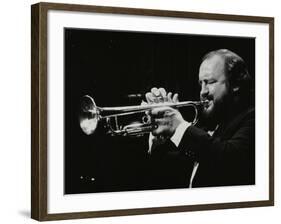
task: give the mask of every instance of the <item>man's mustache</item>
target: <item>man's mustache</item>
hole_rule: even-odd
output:
[[[213,96],[209,95],[210,96],[200,97],[201,102],[202,101],[206,101],[206,100],[210,101],[213,100]]]

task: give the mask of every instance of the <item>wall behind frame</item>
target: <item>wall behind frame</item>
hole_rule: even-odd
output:
[[[1,151],[0,164],[1,182],[0,201],[1,214],[0,219],[2,223],[38,223],[29,218],[30,214],[30,5],[37,2],[32,0],[23,1],[19,0],[3,2],[1,6],[0,25],[1,29],[0,42],[1,80],[0,84],[1,120]],[[280,101],[281,91],[277,84],[281,83],[280,74],[281,70],[280,63],[275,63],[276,102],[275,107],[275,131],[276,185],[276,206],[264,208],[235,209],[187,213],[152,215],[92,219],[61,221],[55,221],[51,223],[96,223],[100,224],[115,223],[183,223],[226,223],[230,224],[243,223],[254,223],[258,224],[269,223],[279,223],[281,217],[280,194],[281,174],[280,155],[281,141],[280,135],[281,121],[278,114],[281,114],[281,106]],[[91,4],[130,7],[135,7],[192,11],[236,14],[247,15],[275,16],[275,54],[276,62],[280,60],[281,49],[279,41],[281,37],[280,9],[278,1],[272,0],[263,1],[237,0],[224,1],[218,0],[187,1],[181,0],[166,1],[160,0],[149,1],[141,0],[79,0],[67,0],[68,3]],[[66,0],[56,0],[56,2],[66,2]]]

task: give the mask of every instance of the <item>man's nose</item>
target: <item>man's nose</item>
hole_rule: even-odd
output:
[[[202,84],[200,94],[201,98],[205,98],[209,93],[209,91],[206,85],[204,84]]]

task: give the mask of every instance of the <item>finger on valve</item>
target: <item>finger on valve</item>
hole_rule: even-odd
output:
[[[157,103],[155,101],[157,100],[150,91],[149,93],[146,93],[145,98],[146,96],[147,103],[150,104]]]
[[[174,95],[170,92],[167,94],[167,101],[171,103],[175,103],[179,102],[178,95],[176,92]]]
[[[167,94],[165,89],[161,87],[162,88],[157,89],[159,88],[153,87],[151,90],[152,95],[158,100],[155,101],[160,103],[167,102],[168,102]]]
[[[179,102],[178,95],[179,94],[175,93],[172,99],[172,102],[175,103]]]
[[[168,102],[167,94],[165,89],[163,88],[159,88],[161,102]]]
[[[158,88],[154,87],[151,89],[151,94],[152,92],[153,96],[157,98],[160,97],[160,92]]]

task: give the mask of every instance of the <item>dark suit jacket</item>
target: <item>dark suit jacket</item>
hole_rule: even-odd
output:
[[[255,184],[255,112],[253,108],[248,108],[233,117],[219,127],[212,136],[202,129],[194,126],[191,126],[186,130],[177,150],[172,142],[168,142],[165,147],[159,148],[152,153],[152,165],[154,186],[161,188],[169,188],[188,187],[191,174],[193,168],[194,160],[200,163],[193,181],[193,187],[227,186],[234,185],[246,185]]]

